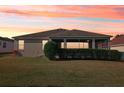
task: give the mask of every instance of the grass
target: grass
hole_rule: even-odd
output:
[[[37,86],[41,86],[48,87],[46,86],[52,87],[56,86],[61,87],[69,87],[87,86],[111,86],[124,86],[124,63],[122,62],[102,61],[89,60],[85,60],[65,61],[50,61],[44,57],[33,58],[17,57],[1,57],[0,60],[0,86],[20,86],[20,87],[32,86],[36,87]]]

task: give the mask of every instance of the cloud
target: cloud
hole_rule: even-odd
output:
[[[33,17],[47,17],[56,18],[60,18],[64,17],[63,18],[67,17],[72,18],[80,17],[95,18],[101,18],[118,19],[123,19],[124,21],[124,12],[122,12],[124,8],[124,6],[106,6],[108,5],[104,6],[95,6],[93,5],[89,6],[83,5],[85,6],[46,6],[42,5],[44,6],[2,6],[0,7],[0,11],[1,13],[12,14],[20,16]]]
[[[4,36],[14,36],[28,33],[32,33],[46,30],[58,28],[76,29],[87,30],[93,32],[108,34],[111,34],[124,33],[124,6],[117,5],[115,6],[106,6],[108,5],[102,6],[96,6],[92,5],[88,6],[87,5],[79,6],[75,6],[71,5],[67,6],[59,5],[61,6],[46,6],[44,5],[40,6],[34,5],[32,6],[0,6],[0,30],[0,34]],[[40,29],[44,29],[45,30],[40,30]]]

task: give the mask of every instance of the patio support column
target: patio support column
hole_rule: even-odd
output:
[[[48,41],[52,41],[52,39],[50,37]]]
[[[67,48],[67,42],[65,38],[64,41],[64,48]]]
[[[14,40],[14,50],[18,50],[19,48],[19,40]]]
[[[111,49],[110,44],[110,40],[109,38],[108,46],[108,50],[110,50]]]
[[[110,50],[110,39],[108,39],[107,42],[107,49]]]
[[[95,39],[92,39],[92,49],[96,49],[95,48],[96,43],[95,45]]]

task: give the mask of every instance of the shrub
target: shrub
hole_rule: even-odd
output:
[[[56,42],[52,41],[48,41],[45,45],[44,48],[44,52],[46,57],[47,57],[51,60],[55,59],[55,55],[56,55],[58,50],[58,46]]]
[[[112,50],[114,51],[109,51],[109,59],[112,60],[117,60],[121,59],[122,53],[117,51],[118,50]]]

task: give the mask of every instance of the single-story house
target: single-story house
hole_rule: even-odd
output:
[[[14,40],[8,38],[0,37],[0,53],[8,53],[13,52],[14,46]]]
[[[124,52],[124,35],[117,35],[116,37],[112,39],[110,45],[111,43],[111,49],[113,50],[117,50],[121,52]]]
[[[16,50],[20,52],[23,56],[27,56],[32,57],[40,56],[44,55],[43,49],[44,45],[43,42],[46,41],[51,40],[57,42],[58,45],[62,48],[68,48],[68,43],[73,42],[74,42],[78,43],[81,49],[82,48],[84,47],[80,46],[81,43],[86,44],[87,44],[87,48],[97,49],[98,48],[102,48],[100,47],[99,47],[99,43],[106,43],[107,46],[103,48],[106,49],[110,49],[109,43],[110,41],[110,37],[112,36],[108,35],[107,35],[96,33],[80,30],[72,29],[74,30],[60,29],[55,29],[47,31],[46,31],[30,34],[24,35],[13,37],[14,39],[14,50]],[[21,48],[21,52],[20,50]]]

